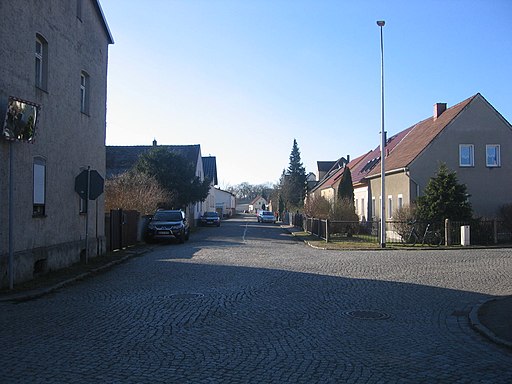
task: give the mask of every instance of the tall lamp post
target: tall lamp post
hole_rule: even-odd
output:
[[[381,20],[376,22],[380,29],[380,38],[381,60],[381,133],[381,143],[380,147],[381,151],[381,200],[380,204],[381,208],[380,213],[381,220],[380,237],[380,244],[381,248],[386,248],[386,222],[385,207],[386,203],[385,196],[385,154],[386,136],[384,126],[384,62],[383,39],[383,26],[385,25],[385,21]]]

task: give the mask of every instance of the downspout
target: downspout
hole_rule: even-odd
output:
[[[407,167],[404,167],[403,170],[406,175],[416,186],[416,198],[419,197],[420,193],[420,184],[413,178],[411,176]]]

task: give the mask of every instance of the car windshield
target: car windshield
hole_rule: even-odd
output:
[[[205,212],[204,215],[206,217],[216,217],[218,216],[217,212]]]
[[[153,220],[158,221],[181,221],[182,217],[181,212],[168,212],[162,211],[160,212],[156,212],[153,218]]]

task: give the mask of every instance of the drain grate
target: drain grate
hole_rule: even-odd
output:
[[[386,313],[380,311],[370,310],[348,310],[350,311],[345,311],[344,314],[350,317],[358,319],[369,320],[381,320],[390,318],[390,315]]]
[[[179,299],[185,300],[198,298],[205,296],[203,294],[197,293],[176,293],[178,294],[172,294],[170,298]]]

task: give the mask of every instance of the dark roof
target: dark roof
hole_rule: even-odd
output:
[[[209,157],[202,157],[203,167],[205,177],[209,178],[211,181],[213,185],[218,185],[217,173],[216,162],[216,157],[212,156],[207,156]]]
[[[165,148],[172,152],[181,156],[193,164],[195,169],[200,152],[200,145],[162,145],[158,146],[106,146],[106,177],[107,179],[121,174],[131,169],[137,161],[140,155],[154,148]]]
[[[345,167],[349,168],[352,175],[353,171],[352,172],[353,168],[357,167],[360,163],[366,156],[368,154],[365,154],[351,161],[347,164],[339,161],[344,158],[342,158],[336,162],[332,162],[335,164],[329,171],[327,175],[321,180],[318,183],[313,189],[313,191],[320,189],[324,189],[328,187],[332,187],[339,181],[343,174]]]
[[[337,161],[317,161],[317,167],[319,172],[324,172],[326,173],[335,165]]]

